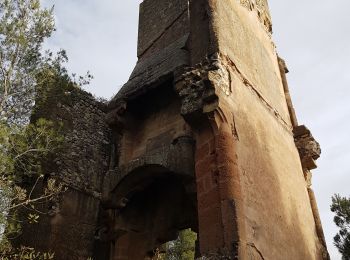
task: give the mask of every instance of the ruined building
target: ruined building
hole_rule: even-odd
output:
[[[47,103],[45,114],[62,121],[66,126],[65,151],[53,161],[54,169],[50,174],[70,185],[69,189],[52,209],[50,215],[36,226],[28,227],[20,239],[25,244],[30,244],[40,249],[53,249],[57,259],[124,259],[135,260],[151,258],[154,250],[162,244],[176,238],[179,230],[190,228],[199,234],[195,257],[202,259],[315,260],[329,259],[311,182],[311,170],[316,167],[315,160],[320,156],[320,147],[306,127],[298,124],[289,92],[286,77],[288,70],[283,60],[278,56],[271,37],[272,27],[267,0],[144,0],[140,6],[138,49],[138,62],[128,81],[107,105],[99,104],[88,94],[73,88],[69,93]]]

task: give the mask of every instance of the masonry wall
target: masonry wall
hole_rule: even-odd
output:
[[[141,157],[148,156],[168,148],[172,143],[177,138],[188,133],[188,127],[179,112],[180,101],[176,100],[176,96],[174,92],[171,88],[171,82],[168,86],[162,87],[162,90],[150,92],[147,97],[143,97],[143,101],[137,101],[138,108],[135,108],[134,115],[130,115],[133,122],[130,122],[124,134],[120,144],[120,149],[119,166],[123,166],[131,161]]]
[[[113,226],[108,229],[112,235],[112,249],[110,259],[146,259],[154,254],[154,250],[163,243],[176,239],[178,232],[183,229],[190,228],[197,231],[197,214],[194,181],[194,166],[193,162],[194,152],[194,142],[190,128],[180,114],[181,102],[174,91],[172,78],[168,78],[164,84],[156,86],[151,90],[135,99],[130,99],[123,107],[123,101],[110,113],[111,125],[123,125],[118,130],[119,142],[118,151],[115,155],[116,161],[113,177],[108,182],[110,189],[109,198],[113,201],[127,201],[121,206],[116,203],[109,206],[113,212],[118,212],[114,215]],[[113,115],[117,115],[119,110],[119,117]]]
[[[191,59],[193,63],[190,72],[185,72],[176,83],[176,88],[182,100],[181,113],[190,124],[196,136],[196,172],[200,254],[208,257],[217,256],[238,259],[328,259],[317,214],[308,193],[309,179],[304,177],[305,169],[310,166],[303,165],[295,141],[293,130],[297,124],[284,73],[286,69],[282,66],[271,38],[271,22],[266,1],[235,1],[227,0],[219,1],[193,1],[191,5]],[[200,21],[198,15],[207,19]],[[311,162],[319,157],[318,152]],[[207,41],[203,43],[197,38]],[[207,33],[206,37],[200,33]]]
[[[244,211],[246,218],[246,225],[247,243],[250,251],[258,251],[267,259],[322,259],[312,211],[307,191],[307,186],[301,166],[299,157],[290,128],[277,119],[274,115],[250,88],[239,82],[235,82],[234,92],[236,96],[236,100],[240,105],[233,105],[234,109],[235,123],[239,140],[237,140],[236,150],[242,183],[242,191],[244,195]]]
[[[309,197],[298,152],[295,145],[292,131],[293,127],[284,92],[274,44],[264,22],[254,8],[249,8],[235,1],[210,1],[213,27],[218,43],[222,64],[230,74],[230,90],[229,94],[221,92],[222,110],[228,114],[234,129],[235,136],[233,145],[240,179],[241,196],[243,204],[241,211],[244,218],[243,229],[241,238],[247,247],[246,256],[250,259],[322,259],[323,250],[317,234]]]
[[[31,241],[28,235],[34,234],[41,239],[35,242],[43,248],[55,250],[59,259],[84,259],[92,255],[95,239],[106,239],[105,243],[94,248],[97,259],[142,259],[153,256],[154,250],[163,243],[176,238],[177,231],[189,227],[198,232],[199,240],[195,255],[210,259],[327,259],[327,252],[322,239],[322,231],[310,185],[310,167],[302,164],[300,151],[311,143],[315,149],[306,148],[306,159],[313,168],[320,152],[318,144],[306,128],[300,127],[296,147],[293,131],[297,125],[288,90],[285,75],[271,38],[271,20],[266,0],[145,0],[141,5],[139,42],[138,51],[139,60],[129,80],[106,107],[86,93],[63,81],[58,81],[38,109],[33,118],[44,117],[63,123],[65,139],[63,150],[47,168],[47,172],[70,186],[59,203],[50,209],[52,215],[44,219],[39,229],[32,228],[23,241]],[[105,210],[106,220],[99,223],[99,213],[102,205]],[[100,204],[102,189],[105,193]]]
[[[189,32],[189,27],[188,0],[145,0],[140,5],[139,27],[138,44],[138,50],[137,52],[139,59],[144,59],[168,46]]]
[[[103,104],[95,100],[93,96],[63,79],[55,79],[50,85],[46,86],[39,92],[35,111],[32,117],[32,122],[39,118],[44,118],[54,121],[64,138],[62,146],[51,162],[45,166],[44,171],[47,177],[54,178],[65,185],[69,189],[60,195],[59,199],[42,206],[42,210],[48,214],[41,215],[37,225],[33,224],[24,227],[22,236],[18,239],[19,243],[35,247],[38,250],[55,252],[55,259],[86,259],[92,256],[95,242],[95,234],[98,227],[98,218],[103,179],[108,169],[110,145],[110,131],[105,121],[105,114]],[[38,186],[37,192],[40,193],[45,183]]]

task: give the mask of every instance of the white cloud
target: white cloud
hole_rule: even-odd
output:
[[[100,96],[110,97],[115,93],[122,84],[126,82],[136,62],[137,27],[138,23],[138,1],[126,1],[121,4],[113,0],[95,1],[81,1],[77,0],[69,1],[45,0],[45,6],[55,5],[55,12],[57,23],[57,31],[54,35],[45,45],[49,48],[55,50],[62,48],[66,49],[70,61],[68,67],[70,71],[82,74],[89,70],[95,77],[91,85],[86,89]]]

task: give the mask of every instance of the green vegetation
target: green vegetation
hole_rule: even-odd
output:
[[[331,211],[335,213],[334,222],[339,227],[339,231],[334,238],[334,244],[342,255],[343,260],[350,260],[350,198],[342,197],[337,194],[332,197]]]
[[[42,55],[42,45],[45,39],[50,36],[54,30],[54,22],[52,10],[41,9],[39,0],[0,0],[0,91],[1,95],[0,102],[0,120],[8,124],[21,125],[27,124],[34,104],[35,92],[35,87],[37,83],[37,77],[44,67],[52,65],[47,62],[49,55]]]
[[[0,259],[53,259],[54,255],[47,252],[39,253],[33,248],[21,246],[17,248],[12,248],[11,241],[18,236],[24,223],[35,224],[40,221],[40,216],[47,213],[38,206],[53,200],[64,191],[64,187],[43,170],[43,165],[50,163],[54,155],[58,152],[63,141],[63,136],[61,132],[64,125],[35,116],[35,107],[49,99],[50,89],[58,82],[72,85],[76,84],[81,85],[88,84],[92,77],[88,73],[86,77],[70,78],[63,64],[68,60],[65,52],[61,51],[54,55],[51,51],[43,51],[42,47],[44,40],[51,36],[55,29],[53,9],[46,9],[41,7],[40,0],[0,0]],[[40,192],[35,192],[40,185]]]
[[[164,249],[159,252],[156,257],[156,259],[163,260],[193,260],[195,257],[195,246],[197,238],[197,234],[189,229],[187,229],[180,232],[178,237],[176,240],[166,243],[163,247]]]

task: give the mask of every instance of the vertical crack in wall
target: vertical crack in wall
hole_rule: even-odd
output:
[[[247,245],[253,249],[254,249],[255,252],[260,256],[261,260],[265,260],[265,259],[262,253],[256,246],[254,243],[247,243]]]

